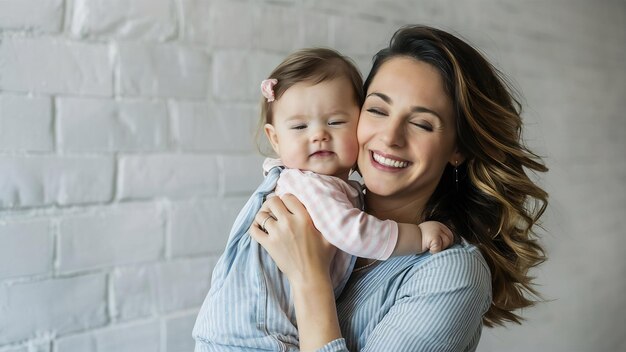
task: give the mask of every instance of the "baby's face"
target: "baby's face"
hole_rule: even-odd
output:
[[[273,125],[267,124],[265,130],[272,146],[286,167],[311,171],[322,174],[335,176],[347,179],[349,170],[356,162],[358,150],[358,144],[356,134],[360,108],[356,103],[352,87],[349,81],[343,77],[313,85],[304,82],[296,84],[284,92],[282,96],[273,103]]]

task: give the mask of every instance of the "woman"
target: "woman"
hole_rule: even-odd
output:
[[[339,351],[473,351],[477,347],[483,324],[490,326],[508,321],[521,322],[515,310],[532,305],[533,290],[528,269],[542,262],[545,255],[531,232],[547,206],[547,194],[530,180],[525,171],[548,171],[540,159],[520,143],[521,125],[519,105],[493,67],[474,49],[449,33],[423,26],[401,28],[393,37],[389,47],[375,55],[373,67],[364,84],[366,95],[358,126],[359,153],[358,168],[366,187],[366,211],[382,219],[416,223],[426,220],[437,220],[449,226],[457,236],[455,246],[437,255],[404,256],[382,262],[359,259],[345,290],[335,301],[328,271],[334,248],[324,241],[312,224],[304,207],[293,197],[271,198],[258,214],[250,233],[266,249],[289,280],[294,301],[302,350]],[[265,222],[266,234],[258,226],[271,214],[275,217]]]

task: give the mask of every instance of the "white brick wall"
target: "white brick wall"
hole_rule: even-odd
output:
[[[56,37],[52,38],[40,37],[31,38],[7,37],[0,42],[0,90],[28,93],[57,94],[72,94],[90,96],[111,96],[113,92],[113,58],[107,44],[75,42],[69,41]]]
[[[237,50],[225,50],[214,53],[213,76],[213,83],[212,88],[214,97],[219,100],[230,101],[259,101],[258,93],[259,89],[260,81],[266,78],[276,65],[282,61],[283,57],[277,54],[269,54],[261,52],[254,52],[254,55],[250,55],[247,51]]]
[[[110,201],[112,197],[114,165],[110,156],[74,156],[36,155],[25,156],[0,156],[0,170],[2,170],[2,177],[0,181],[0,208],[13,208],[37,206],[79,204]]]
[[[61,30],[64,11],[64,0],[4,0],[0,2],[0,27],[4,30],[15,30],[19,31],[26,30],[32,30],[40,32],[57,32]]]
[[[210,59],[202,50],[181,45],[167,44],[147,44],[127,41],[119,43],[119,93],[124,96],[162,97],[176,97],[194,99],[201,99],[208,97],[208,91]]]
[[[218,178],[217,157],[209,155],[177,154],[164,154],[160,155],[139,155],[125,156],[120,159],[118,171],[119,175],[118,185],[119,189],[119,199],[145,198],[168,196],[176,198],[210,195],[215,195],[218,187]]]
[[[168,256],[175,257],[181,257],[205,254],[212,254],[219,255],[225,247],[227,238],[224,234],[230,233],[232,222],[247,200],[246,196],[238,198],[214,198],[176,202],[171,205],[168,238]]]
[[[237,104],[225,103],[211,104],[187,101],[181,101],[170,104],[170,111],[173,127],[173,137],[180,148],[185,151],[242,152],[250,153],[256,150],[256,144],[252,137],[256,131],[258,124],[256,104]],[[214,135],[208,139],[207,135]],[[242,141],[237,143],[231,141]]]
[[[480,47],[523,93],[528,143],[545,157],[552,171],[541,178],[551,195],[544,237],[550,259],[534,273],[547,302],[522,312],[528,320],[523,326],[485,330],[478,351],[626,351],[623,322],[626,262],[623,258],[626,199],[626,121],[623,117],[626,92],[626,7],[623,1],[556,0],[527,2],[486,0],[451,1],[367,0],[0,0],[0,352],[192,351],[191,333],[197,311],[208,289],[213,266],[224,247],[233,219],[261,178],[260,161],[253,135],[258,122],[258,84],[290,50],[307,46],[331,46],[352,57],[366,74],[372,55],[386,44],[395,29],[406,23],[427,23],[457,32]]]
[[[162,151],[167,149],[169,140],[168,131],[169,130],[166,103],[158,101],[142,101],[130,100],[116,101],[107,99],[79,98],[59,98],[56,102],[56,112],[58,131],[58,146],[62,151],[77,152],[154,151]]]
[[[54,145],[52,110],[52,100],[47,97],[28,97],[22,96],[2,95],[0,98],[0,151],[18,151],[49,152],[53,151]]]
[[[190,43],[207,44],[210,42],[210,36],[212,32],[211,24],[213,23],[211,16],[212,11],[211,9],[213,1],[211,0],[180,0],[180,9],[181,17],[179,22],[180,24],[180,40]]]
[[[262,170],[257,166],[262,164],[264,158],[261,156],[253,155],[251,156],[221,156],[219,161],[222,167],[223,180],[222,181],[224,194],[231,196],[234,195],[242,195],[251,194],[262,181]]]
[[[194,351],[194,345],[193,340],[188,338],[189,333],[193,328],[197,315],[195,311],[193,313],[179,316],[175,316],[165,319],[164,326],[165,324],[165,351]]]
[[[27,276],[50,273],[52,270],[53,248],[54,249],[51,231],[50,221],[38,219],[34,219],[28,222],[0,224],[0,242],[2,245],[0,248],[0,279],[4,279],[22,276]],[[30,260],[21,260],[25,257]]]
[[[2,348],[0,348],[0,352],[50,352],[51,344],[48,342],[44,342],[40,343],[35,340],[32,340],[25,344],[17,346],[9,346]]]
[[[140,39],[161,41],[171,39],[176,35],[178,27],[175,3],[167,0],[74,0],[74,15],[71,22],[71,33],[78,37],[102,37],[120,39]]]
[[[145,322],[143,321],[137,323],[123,324],[89,332],[61,338],[54,342],[55,351],[60,352],[91,352],[108,351],[131,352],[141,352],[160,351],[160,325],[158,321],[153,320]]]
[[[66,273],[119,265],[158,260],[162,255],[165,237],[163,219],[154,205],[124,205],[118,207],[97,211],[93,214],[70,215],[60,220],[59,226],[57,264],[59,272]]]
[[[48,332],[61,335],[69,333],[102,326],[106,324],[108,319],[106,313],[105,274],[94,274],[67,278],[57,278],[50,280],[22,282],[13,284],[4,283],[0,287],[0,312],[2,316],[0,323],[0,344],[5,344],[34,337],[43,332]]]

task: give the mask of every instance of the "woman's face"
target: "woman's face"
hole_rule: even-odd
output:
[[[451,98],[445,93],[442,79],[438,71],[432,65],[406,57],[395,57],[382,64],[370,85],[361,112],[358,128],[359,153],[358,166],[369,193],[375,196],[393,197],[403,202],[426,201],[435,189],[447,162],[461,161],[461,155],[457,153],[455,143],[456,135],[453,108]]]

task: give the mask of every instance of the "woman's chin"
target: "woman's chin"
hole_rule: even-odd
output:
[[[382,197],[386,197],[390,196],[394,194],[399,190],[395,187],[384,182],[375,182],[371,183],[365,182],[365,184],[368,194],[374,195]]]

